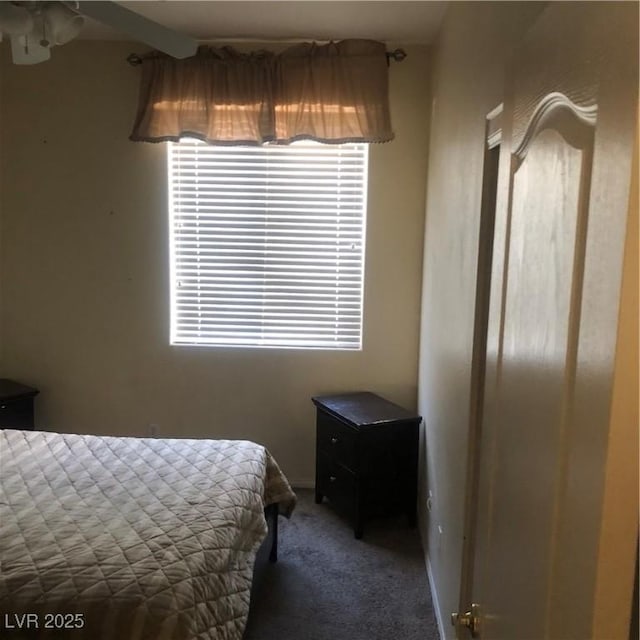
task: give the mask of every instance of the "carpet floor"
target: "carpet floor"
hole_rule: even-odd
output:
[[[298,504],[290,520],[279,518],[279,561],[267,567],[253,596],[245,640],[437,640],[439,636],[430,596],[423,555],[417,529],[409,529],[404,518],[378,519],[366,523],[363,540],[355,540],[350,523],[327,504],[315,505],[312,490],[296,490]]]

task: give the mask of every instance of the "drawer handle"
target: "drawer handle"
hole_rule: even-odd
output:
[[[339,440],[337,437],[332,437],[330,440],[332,445],[338,444]]]
[[[330,482],[334,483],[337,479],[337,477],[335,476],[330,476],[329,478]]]

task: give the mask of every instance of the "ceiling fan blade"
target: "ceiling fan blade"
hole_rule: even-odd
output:
[[[33,17],[25,7],[18,6],[8,2],[0,2],[0,31],[10,35],[24,35],[30,32],[33,27]]]
[[[78,3],[80,13],[103,23],[175,58],[184,58],[194,55],[197,50],[198,44],[196,40],[161,25],[121,6],[115,2],[86,0]]]

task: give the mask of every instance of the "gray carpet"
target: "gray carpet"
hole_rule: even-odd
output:
[[[409,529],[404,518],[380,519],[366,523],[363,540],[355,540],[350,524],[326,503],[319,505],[314,504],[312,490],[296,490],[299,502],[290,521],[280,518],[279,558],[277,563],[268,566],[256,587],[244,640],[438,640],[438,633],[430,596],[423,555],[417,529]]]

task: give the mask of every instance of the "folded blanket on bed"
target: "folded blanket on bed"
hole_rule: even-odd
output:
[[[282,513],[290,515],[296,500],[285,477],[265,447],[246,441],[104,437],[11,430],[0,430],[0,636],[10,638],[28,637],[118,640],[241,640],[247,617],[253,566],[256,552],[267,531],[263,507],[278,502]]]

